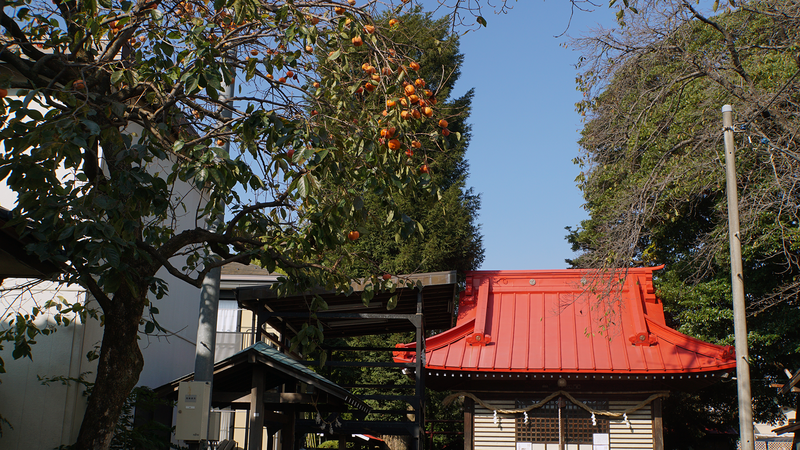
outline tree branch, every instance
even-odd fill
[[[745,82],[752,86],[752,80],[743,67],[741,63],[738,51],[736,46],[734,37],[725,29],[717,23],[707,18],[701,14],[686,0],[682,0],[683,5],[692,12],[692,13],[698,20],[711,26],[719,32],[723,37],[725,41],[727,49],[731,57],[734,70],[740,75]]]

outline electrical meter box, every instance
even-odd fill
[[[199,441],[208,439],[208,434],[211,392],[211,386],[210,382],[180,382],[179,389],[175,439],[186,441]]]

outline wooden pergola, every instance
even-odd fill
[[[786,425],[773,429],[773,432],[779,435],[790,432],[794,433],[792,443],[792,449],[797,449],[800,444],[800,436],[797,435],[800,433],[800,423],[798,423],[796,418],[794,423],[790,423]],[[796,393],[800,393],[800,388],[796,387],[800,381],[800,369],[791,376],[788,382],[780,386],[780,394],[784,395],[791,392]],[[800,406],[800,397],[798,397],[795,406],[795,412]]]
[[[404,351],[414,354],[423,354],[423,337],[426,329],[446,329],[453,325],[457,285],[456,271],[404,275],[393,278],[397,285],[415,286],[399,288],[392,292],[376,293],[367,307],[361,302],[361,293],[366,286],[362,283],[353,283],[351,296],[322,290],[280,298],[270,286],[244,287],[236,290],[236,297],[241,307],[255,312],[252,329],[257,330],[256,341],[269,341],[280,349],[288,350],[290,340],[307,321],[311,320],[310,303],[313,296],[320,295],[328,305],[328,311],[314,313],[314,319],[322,323],[326,339],[403,332],[415,332],[419,345]],[[412,362],[367,363],[336,361],[331,355],[337,351],[373,351],[394,352],[397,348],[349,348],[344,349],[326,348],[328,355],[324,367],[358,366],[389,367],[414,373],[413,395],[385,394],[368,396],[374,400],[403,400],[411,406],[411,410],[401,412],[404,418],[413,414],[415,420],[373,421],[354,420],[342,421],[338,429],[344,434],[411,436],[413,449],[420,450],[424,439],[424,400],[425,378],[421,360]],[[297,420],[295,431],[299,434],[317,432],[318,427],[314,420]],[[393,294],[399,297],[395,308],[388,312],[387,305]],[[266,330],[266,324],[279,331],[279,337],[271,336]],[[387,391],[400,386],[383,386]],[[316,366],[320,361],[305,361]],[[381,411],[385,413],[398,413],[398,411]]]

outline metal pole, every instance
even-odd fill
[[[425,341],[423,319],[423,294],[421,290],[417,292],[416,319],[416,362],[415,393],[417,400],[415,415],[416,428],[414,450],[423,450],[423,441],[425,434],[425,423],[424,419],[425,405]]]
[[[214,356],[220,285],[221,268],[214,268],[205,276],[202,284],[196,350],[195,373],[195,381],[206,381],[213,382],[213,376]],[[230,85],[226,85],[224,93],[220,96],[220,100],[226,101],[234,96],[234,85],[233,80]],[[214,227],[218,227],[224,224],[224,215],[219,215],[214,222]],[[232,111],[228,108],[222,108],[221,115],[226,118],[232,117]],[[229,151],[230,141],[225,143],[225,150]]]
[[[221,268],[217,267],[210,270],[204,278],[202,283],[196,344],[196,352],[194,381],[207,381],[211,383],[211,394],[213,398],[213,378],[216,338],[216,331],[220,290]],[[224,92],[219,98],[223,103],[234,97],[234,79],[230,84],[225,86]],[[215,218],[213,226],[217,228],[224,224],[224,213]],[[226,118],[232,118],[231,108],[222,108],[221,115]],[[225,151],[229,152],[230,143],[228,140],[225,144]],[[209,410],[209,422],[207,429],[210,433],[211,415]],[[201,444],[201,448],[206,447]]]
[[[197,338],[194,381],[213,381],[213,372],[216,337],[216,326],[217,322],[221,268],[214,268],[205,277],[202,283]]]
[[[742,261],[740,232],[739,227],[738,200],[736,172],[735,168],[734,135],[732,116],[733,109],[731,105],[724,105],[722,109],[726,167],[726,178],[729,226],[730,255],[731,259],[731,273],[734,319],[735,349],[737,361],[736,369],[737,377],[740,435],[740,450],[754,450],[754,435],[748,348]]]

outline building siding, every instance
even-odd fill
[[[515,435],[515,417],[512,415],[497,414],[497,424],[494,420],[493,412],[482,407],[476,403],[474,419],[475,439],[475,450],[512,450],[516,448]],[[491,405],[503,409],[515,409],[515,401],[491,401]]]
[[[630,426],[622,419],[610,420],[610,448],[623,450],[653,450],[653,439],[652,424],[651,405],[647,405],[642,408],[627,415]],[[609,402],[609,410],[614,412],[621,411],[635,406],[639,404],[640,400],[635,400],[625,401],[617,400]]]
[[[502,450],[517,449],[515,438],[515,415],[498,414],[496,424],[492,411],[476,404],[474,418],[474,450]],[[610,450],[652,450],[654,445],[652,426],[651,404],[646,406],[628,415],[628,423],[623,419],[616,419],[610,420]],[[639,404],[639,400],[611,400],[609,404],[609,410],[613,412],[623,411]],[[533,443],[530,447],[526,446],[524,450],[558,450],[558,444],[551,444]],[[515,409],[515,401],[490,401],[491,405],[501,409]],[[593,445],[584,445],[570,444],[565,447],[569,450],[591,450]]]

